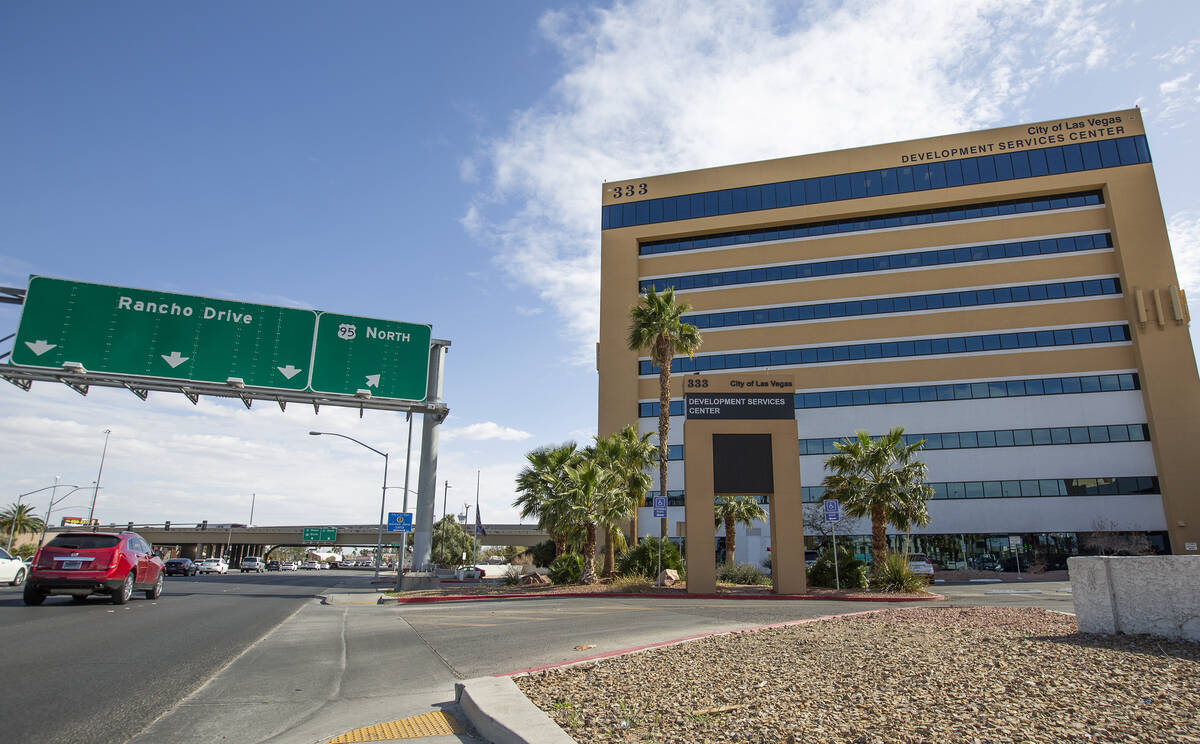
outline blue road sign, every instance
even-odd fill
[[[389,512],[388,517],[387,531],[390,533],[408,533],[413,531],[413,513],[403,513]]]
[[[836,522],[840,520],[839,502],[835,499],[827,499],[823,501],[825,521],[830,522]]]
[[[665,518],[667,515],[667,496],[655,496],[653,499],[653,516],[656,518]]]

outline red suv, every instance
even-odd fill
[[[79,602],[91,594],[97,593],[110,595],[113,604],[122,604],[129,600],[135,590],[144,590],[147,599],[157,599],[162,593],[164,581],[164,562],[141,536],[135,533],[70,532],[58,534],[39,551],[33,562],[25,585],[23,598],[26,605],[41,605],[48,595],[70,595]]]

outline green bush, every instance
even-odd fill
[[[847,546],[839,544],[837,550],[837,573],[835,578],[835,571],[833,545],[826,544],[821,551],[817,561],[807,571],[808,583],[812,586],[835,588],[840,583],[842,589],[859,589],[868,587],[867,567],[865,562],[858,560]]]
[[[553,583],[562,585],[579,583],[582,573],[583,561],[581,555],[574,553],[565,553],[557,558],[550,564],[548,576]]]
[[[659,546],[660,538],[646,537],[640,539],[637,546],[622,553],[617,560],[616,573],[625,576],[637,574],[655,580],[658,574]],[[680,572],[681,578],[683,574],[683,562],[677,546],[669,540],[662,542],[662,569],[674,569]]]
[[[511,586],[520,585],[522,578],[522,569],[518,566],[514,565],[510,565],[503,577],[503,584]]]
[[[547,540],[530,547],[526,551],[532,558],[533,563],[536,567],[545,568],[549,567],[556,557],[556,550],[554,540]]]
[[[913,573],[909,568],[906,556],[900,553],[893,553],[889,552],[881,565],[877,567],[870,579],[870,588],[875,591],[888,592],[901,592],[910,593],[923,591],[928,582],[927,578]]]
[[[653,580],[639,574],[634,574],[630,575],[620,575],[614,576],[611,582],[611,589],[616,592],[629,593],[648,592],[652,591],[656,588]]]
[[[771,580],[756,565],[743,563],[732,566],[723,563],[717,570],[717,581],[724,583],[750,585],[770,584]]]

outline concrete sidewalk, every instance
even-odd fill
[[[131,740],[140,744],[163,742],[278,742],[282,744],[321,744],[359,727],[443,710],[462,718],[452,698],[457,679],[438,655],[394,612],[380,612],[375,602],[380,591],[368,583],[339,586],[305,606],[253,645],[195,692]],[[467,734],[421,737],[427,744],[482,741]]]

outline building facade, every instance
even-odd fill
[[[600,435],[607,435],[636,420],[641,431],[657,431],[658,374],[648,357],[626,349],[630,308],[646,288],[671,289],[693,308],[684,319],[702,330],[702,349],[673,363],[667,522],[671,537],[682,537],[685,443],[682,380],[688,376],[786,369],[793,375],[803,502],[819,508],[825,460],[836,441],[863,429],[878,435],[898,425],[925,445],[931,487],[930,524],[912,531],[916,545],[948,565],[984,568],[1019,560],[1052,568],[1067,555],[1147,541],[1155,550],[1196,555],[1200,532],[1200,457],[1200,382],[1140,111],[1132,110],[608,183],[603,194],[601,332],[597,353]],[[737,561],[757,563],[767,556],[770,530],[757,523],[737,534]],[[658,534],[648,507],[638,515],[641,533]],[[838,531],[866,539],[869,526],[849,524]],[[802,535],[804,526],[776,525],[779,534]]]

